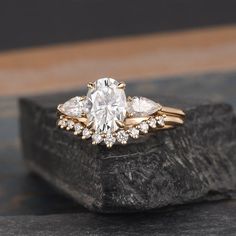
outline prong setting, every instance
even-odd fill
[[[94,89],[95,87],[95,83],[93,82],[89,82],[87,85],[88,89]]]
[[[92,121],[91,121],[87,123],[87,127],[90,128],[93,126],[94,122]]]
[[[125,82],[120,82],[117,87],[120,89],[125,89],[126,85]]]
[[[118,121],[116,121],[117,124],[120,128],[124,128],[125,125],[124,122]]]

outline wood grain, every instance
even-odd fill
[[[47,91],[66,90],[72,88],[77,88],[102,76],[111,76],[123,80],[161,76],[173,75],[187,73],[195,73],[213,71],[226,71],[236,68],[236,25],[201,29],[168,33],[162,33],[139,36],[118,38],[68,44],[63,44],[56,46],[36,48],[0,53],[0,95],[13,95],[41,93]]]
[[[76,235],[111,236],[135,236],[142,235],[149,236],[153,235],[166,236],[220,236],[224,235],[231,236],[235,236],[236,228],[235,224],[236,218],[236,201],[223,201],[215,203],[188,205],[174,210],[170,210],[166,212],[147,213],[127,215],[96,215],[89,213],[66,214],[48,215],[34,216],[36,215],[20,216],[14,216],[0,217],[0,234],[5,236],[9,235],[26,236],[40,236],[44,235],[51,236],[72,236]]]

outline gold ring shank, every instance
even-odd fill
[[[166,115],[164,119],[165,121],[165,126],[169,126],[169,125],[173,127],[173,126],[178,125],[180,125],[184,123],[184,122],[183,118],[176,116],[171,115],[170,117],[170,115]],[[126,127],[127,126],[128,127],[140,124],[142,121],[146,121],[152,116],[149,116],[145,117],[139,117],[131,118],[127,118],[124,123]]]
[[[161,112],[162,112],[167,115],[180,116],[185,116],[185,113],[180,109],[169,107],[167,107],[163,106],[161,110]]]
[[[180,125],[184,123],[184,120],[183,119],[179,117],[169,116],[167,115],[165,118],[165,123],[168,124],[179,124]]]

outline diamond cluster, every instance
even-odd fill
[[[159,115],[158,112],[161,108],[161,105],[149,99],[142,97],[135,97],[126,99],[124,89],[121,89],[120,83],[113,79],[109,78],[103,78],[96,81],[90,88],[86,97],[74,97],[58,107],[58,110],[62,113],[58,122],[58,126],[63,129],[74,131],[74,135],[78,135],[82,136],[82,139],[87,139],[91,138],[93,144],[98,144],[104,142],[107,147],[112,147],[117,142],[125,145],[128,141],[129,137],[135,139],[139,138],[140,134],[145,134],[154,129],[165,126],[165,115]],[[142,121],[139,124],[124,126],[125,120],[131,117],[132,118],[139,117],[143,117]]]
[[[98,144],[102,142],[103,142],[108,146],[106,147],[111,147],[117,142],[122,144],[126,144],[128,141],[129,137],[135,139],[139,138],[140,134],[144,134],[148,133],[151,129],[155,129],[156,128],[165,126],[164,121],[165,117],[163,116],[152,117],[147,120],[148,121],[143,121],[138,125],[131,127],[127,129],[119,129],[117,132],[113,133],[99,133],[90,129],[87,128],[84,124],[80,123],[76,123],[72,120],[71,120],[67,117],[62,115],[59,121],[58,122],[58,126],[63,129],[74,131],[74,135],[81,135],[83,139],[87,139],[91,138],[92,140],[92,144]]]

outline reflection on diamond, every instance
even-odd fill
[[[139,128],[142,133],[148,133],[149,127],[149,125],[144,121],[139,124]]]
[[[126,144],[128,140],[129,135],[123,130],[122,130],[118,132],[117,135],[117,141],[123,144]]]
[[[158,125],[163,126],[165,126],[165,118],[163,116],[159,116],[158,118],[157,116],[157,121]]]
[[[149,126],[152,128],[156,128],[156,123],[157,123],[156,119],[152,117],[152,118],[149,119]]]
[[[73,98],[72,98],[63,104],[61,106],[59,109],[63,114],[74,117],[79,117],[84,113],[88,112],[88,107],[87,100],[77,96]]]
[[[139,130],[135,128],[130,128],[129,131],[129,135],[133,138],[137,139],[139,136]]]
[[[93,122],[93,129],[97,132],[115,132],[118,128],[117,121],[123,122],[125,118],[126,114],[126,98],[125,93],[123,89],[118,88],[119,83],[115,80],[110,78],[103,78],[95,81],[95,87],[89,90],[87,97],[89,101],[91,108],[88,114],[89,122]]]
[[[62,128],[66,127],[67,123],[67,121],[63,119],[60,119],[58,122],[58,126],[60,126]]]
[[[74,122],[72,120],[68,120],[67,123],[67,130],[73,129],[74,125]]]
[[[80,134],[82,132],[83,128],[83,127],[80,123],[76,123],[74,126],[74,130],[75,130],[74,134]]]
[[[108,148],[109,147],[110,149],[110,146],[111,148],[116,141],[116,138],[111,134],[107,134],[107,135],[104,140],[104,141]]]
[[[97,133],[94,133],[92,136],[93,144],[97,144],[101,143],[103,139],[101,135]]]
[[[87,128],[85,128],[82,133],[82,139],[87,139],[91,137],[91,133],[89,129]]]
[[[132,114],[135,117],[143,116],[147,116],[152,114],[161,109],[161,105],[147,98],[143,97],[134,97],[129,101],[128,101],[127,105],[127,109],[128,113]]]

